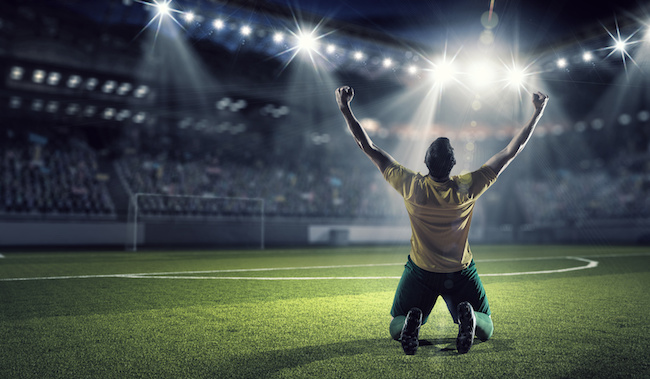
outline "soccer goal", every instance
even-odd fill
[[[253,246],[265,247],[265,208],[264,199],[260,198],[172,195],[145,193],[136,193],[131,196],[128,213],[126,246],[127,250],[138,251],[138,246],[147,241],[159,245],[172,244],[176,245],[185,243],[191,245],[196,243]]]

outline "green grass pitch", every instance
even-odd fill
[[[429,321],[421,330],[422,345],[415,356],[405,356],[399,344],[388,336],[389,309],[408,251],[407,246],[291,249],[259,251],[216,251],[45,253],[5,253],[0,262],[0,378],[313,378],[433,378],[505,377],[576,378],[649,377],[650,247],[574,246],[476,246],[472,249],[491,304],[496,332],[490,341],[475,344],[469,353],[461,356],[454,350],[457,330],[440,298]]]

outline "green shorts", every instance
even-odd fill
[[[469,302],[475,311],[490,315],[491,313],[486,294],[473,260],[466,269],[451,273],[435,273],[424,270],[415,265],[409,257],[396,291],[391,311],[393,317],[407,314],[410,309],[414,307],[420,308],[423,313],[423,324],[427,320],[434,306],[438,296],[442,296],[454,321],[458,321],[456,309],[458,304],[465,301]]]

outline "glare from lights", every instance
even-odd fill
[[[32,103],[32,107],[31,107],[33,111],[37,111],[38,112],[42,110],[43,106],[43,100],[39,99],[35,99]]]
[[[134,96],[137,98],[141,98],[145,97],[148,93],[149,92],[149,88],[145,85],[140,85],[134,92]]]
[[[80,111],[80,107],[79,105],[75,103],[70,103],[64,112],[68,115],[73,115]]]
[[[116,120],[121,121],[122,121],[131,116],[131,111],[127,109],[122,109],[121,111],[117,113],[116,118]]]
[[[279,43],[283,42],[284,38],[284,34],[280,32],[276,32],[273,36],[273,40],[275,43]]]
[[[112,108],[110,107],[105,109],[102,115],[103,118],[109,120],[107,119],[111,119],[115,116],[116,112],[115,108]]]
[[[623,52],[625,51],[627,45],[626,41],[620,40],[621,39],[617,40],[614,46],[615,46],[615,50],[617,50]]]
[[[455,80],[456,72],[452,62],[448,62],[444,60],[435,65],[433,72],[433,77],[436,84],[443,85],[453,80]]]
[[[94,90],[96,87],[98,83],[98,79],[94,78],[89,78],[86,83],[86,89],[90,91]]]
[[[83,113],[85,117],[92,117],[95,113],[96,111],[96,107],[91,105],[90,105],[86,107]]]
[[[46,106],[46,111],[49,113],[55,113],[57,112],[59,107],[59,103],[56,101],[49,101],[47,105]]]
[[[382,63],[383,67],[388,68],[390,68],[393,64],[392,60],[389,58],[385,58]]]
[[[151,19],[140,31],[136,37],[137,38],[141,33],[155,22],[157,21],[156,30],[154,40],[154,47],[163,21],[167,17],[176,23],[179,27],[184,28],[176,19],[171,13],[177,13],[183,15],[187,18],[188,13],[183,14],[181,11],[174,9],[170,6],[171,0],[153,0],[149,1],[141,0],[133,0],[139,3],[147,6],[152,7],[156,10],[156,13]]]
[[[10,108],[16,109],[20,107],[22,103],[22,99],[21,98],[16,96],[12,96],[10,99],[10,105],[9,103]]]
[[[115,88],[116,86],[116,82],[112,80],[107,80],[102,88],[102,92],[107,93],[107,94],[112,92]]]
[[[33,82],[38,83],[42,83],[45,78],[45,71],[41,70],[34,70],[32,78]]]
[[[326,52],[329,54],[333,54],[336,50],[336,46],[332,44],[328,44],[326,48]]]
[[[157,3],[156,1],[155,6],[157,8],[158,12],[159,15],[166,16],[170,14],[170,11],[169,2],[165,2]]]
[[[70,88],[74,88],[78,87],[81,82],[82,78],[78,75],[71,75],[68,80],[67,82],[67,86]]]
[[[407,72],[412,75],[414,75],[418,72],[418,68],[414,65],[410,65],[407,69]]]
[[[252,32],[252,28],[250,27],[251,26],[245,25],[241,27],[240,32],[243,36],[249,36]]]
[[[212,24],[215,29],[220,30],[224,28],[225,24],[223,20],[219,19],[215,19]]]
[[[146,113],[142,112],[138,112],[135,116],[134,114],[133,121],[136,123],[140,124],[144,122],[146,118]]]
[[[364,55],[363,52],[359,51],[355,51],[353,54],[353,56],[354,60],[358,61],[362,61],[364,59]]]
[[[13,66],[15,67],[12,67],[10,75],[11,79],[16,80],[21,80],[23,76],[24,72],[24,70],[23,68],[18,66]]]
[[[306,51],[316,51],[318,46],[317,42],[317,38],[315,38],[312,31],[311,33],[303,32],[299,32],[297,37],[298,43],[298,49]]]
[[[470,69],[469,73],[472,84],[477,87],[484,87],[493,82],[495,75],[495,71],[493,67],[487,62],[476,62]]]
[[[588,52],[584,52],[582,57],[584,62],[589,62],[593,60],[593,56],[592,53],[587,51]]]
[[[186,12],[183,16],[183,17],[187,23],[192,22],[195,18],[195,14],[192,12]]]
[[[512,67],[514,68],[508,70],[508,78],[507,76],[508,85],[512,87],[519,88],[524,86],[525,82],[525,75],[526,77],[525,71],[516,67]]]
[[[316,54],[327,61],[327,58],[319,50],[319,41],[334,31],[331,31],[325,34],[320,34],[318,31],[323,20],[320,21],[316,27],[307,29],[300,25],[296,19],[293,20],[296,22],[296,27],[295,31],[287,30],[292,36],[293,45],[285,50],[275,55],[277,57],[289,53],[291,53],[283,67],[282,71],[287,68],[290,63],[297,57],[299,53],[304,57],[308,57],[314,69],[318,70],[318,66],[316,59]]]
[[[61,74],[57,72],[51,72],[48,77],[47,82],[49,85],[54,86],[58,85],[59,82],[61,78]]]
[[[558,68],[566,68],[568,64],[567,60],[564,58],[559,58],[556,63]]]
[[[633,42],[629,42],[632,37],[639,31],[639,29],[626,38],[624,40],[621,36],[619,27],[616,21],[616,36],[606,28],[605,29],[614,43],[612,46],[607,47],[607,49],[611,49],[611,51],[606,58],[607,58],[616,52],[620,52],[621,59],[623,63],[626,73],[627,71],[627,57],[636,65],[636,63],[627,51],[627,47],[633,43],[636,43],[640,41]]]
[[[123,83],[118,87],[117,92],[118,95],[123,96],[127,94],[132,88],[132,85],[129,83],[125,83],[127,82]]]

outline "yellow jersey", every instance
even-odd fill
[[[413,262],[419,267],[427,271],[443,273],[460,271],[466,268],[472,260],[472,254],[468,241],[468,236],[475,202],[497,179],[496,173],[489,167],[484,165],[476,171],[452,177],[444,182],[436,182],[432,177],[413,172],[395,161],[384,170],[384,177],[403,197],[410,221],[412,231],[410,256]]]

